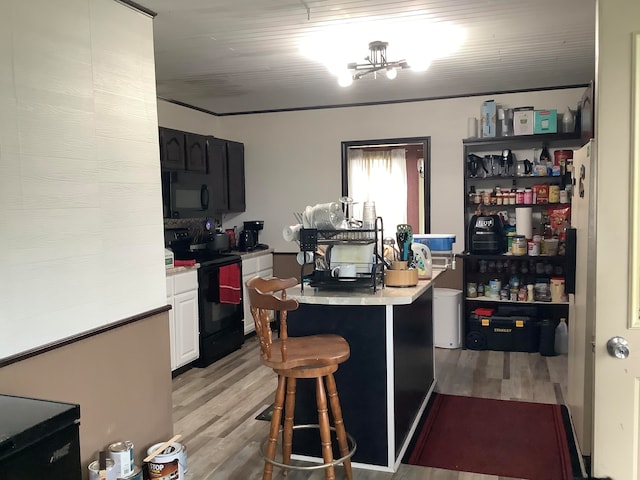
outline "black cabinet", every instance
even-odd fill
[[[161,166],[163,169],[174,170],[185,170],[185,132],[162,127],[159,127],[160,154]]]
[[[216,211],[225,212],[229,211],[228,176],[227,171],[226,142],[225,140],[213,137],[207,137],[207,155],[209,166],[209,175],[212,188],[212,195],[211,200],[213,207]]]
[[[163,171],[163,199],[165,206],[165,219],[170,215],[168,207],[171,188],[168,181],[170,172],[187,172],[191,174],[202,174],[207,176],[201,183],[206,183],[208,187],[208,211],[218,213],[235,212],[242,212],[246,211],[245,192],[244,145],[238,142],[176,130],[160,126],[159,130],[161,167]]]
[[[80,457],[79,428],[80,409],[79,405],[16,396],[0,395],[0,472],[0,477],[4,480],[51,479],[82,480],[82,471]]]
[[[208,136],[207,145],[207,154],[209,165],[209,173],[214,191],[212,201],[216,211],[225,212],[244,212],[246,208],[245,201],[244,149],[244,144],[228,140]]]
[[[206,136],[186,132],[162,127],[159,130],[161,167],[165,170],[180,171],[185,171],[197,173],[207,173],[206,140]]]
[[[245,197],[245,181],[244,158],[244,144],[238,142],[226,141],[228,177],[228,201],[229,199],[228,210],[231,212],[244,212],[246,208]]]
[[[558,239],[559,251],[532,255],[508,247],[506,253],[484,254],[473,254],[469,224],[474,215],[484,216],[501,215],[505,224],[505,236],[509,230],[515,235],[516,208],[525,207],[532,209],[533,234],[544,235],[543,220],[548,217],[550,208],[566,209],[571,204],[570,161],[561,164],[561,171],[556,175],[534,175],[535,166],[530,163],[538,159],[545,145],[553,161],[558,149],[558,159],[563,159],[563,152],[580,146],[582,142],[575,133],[471,139],[463,139],[464,185],[465,198],[464,202],[465,252],[462,256],[465,296],[465,347],[470,348],[487,348],[492,342],[478,342],[478,324],[491,334],[511,335],[512,330],[517,333],[519,328],[537,328],[545,318],[556,324],[562,318],[568,318],[568,301],[551,301],[550,292],[543,285],[552,286],[552,278],[567,278],[574,267],[565,256],[564,231]],[[524,318],[511,329],[497,323],[495,329],[491,324],[491,316],[504,323],[505,319]],[[481,315],[476,315],[479,309],[485,309]]]
[[[206,136],[189,133],[185,133],[186,170],[192,172],[207,173]]]

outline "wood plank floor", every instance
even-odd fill
[[[258,447],[268,434],[268,422],[255,420],[256,416],[272,403],[276,384],[276,375],[260,363],[256,338],[247,340],[241,349],[204,369],[192,369],[173,379],[174,431],[183,435],[182,441],[187,447],[189,472],[185,475],[188,480],[249,480],[261,478],[263,464]],[[529,353],[436,349],[436,392],[490,398],[548,403],[565,403],[567,380],[567,356],[547,357]],[[354,479],[361,480],[508,480],[503,477],[412,466],[403,464],[395,474],[354,469]],[[276,470],[275,479],[304,480],[320,480],[325,477],[322,471],[312,473],[292,471],[285,477]],[[337,480],[345,477],[343,471],[339,467],[336,474]]]

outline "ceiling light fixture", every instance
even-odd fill
[[[353,80],[357,80],[371,73],[375,74],[380,71],[384,70],[388,79],[395,79],[397,76],[397,71],[400,69],[411,68],[406,60],[390,61],[387,58],[387,49],[388,43],[380,41],[369,42],[369,54],[365,59],[367,63],[357,64],[359,63],[349,63],[347,66],[348,71],[339,77],[338,82],[341,86],[347,86],[351,84]]]

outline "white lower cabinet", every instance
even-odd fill
[[[167,303],[173,307],[169,312],[170,326],[171,370],[175,370],[199,358],[199,327],[197,270],[194,269],[167,275]]]
[[[259,276],[265,278],[273,277],[273,253],[265,253],[264,255],[256,256],[242,260],[243,286],[243,299],[244,321],[244,333],[245,335],[255,330],[254,322],[251,313],[249,300],[245,284],[247,281],[255,276]]]

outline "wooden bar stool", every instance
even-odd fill
[[[295,286],[298,282],[295,278],[285,279],[254,277],[246,282],[251,309],[260,346],[261,362],[278,373],[278,381],[269,435],[264,455],[265,463],[262,480],[271,480],[274,465],[282,468],[304,470],[325,468],[325,479],[335,480],[334,466],[340,463],[344,465],[347,480],[352,478],[351,458],[356,448],[355,442],[345,429],[334,376],[339,364],[347,360],[350,354],[349,344],[339,335],[315,335],[299,337],[287,337],[287,312],[298,308],[298,300],[286,298],[285,289]],[[323,464],[309,467],[290,465],[293,430],[305,427],[318,427],[320,432]],[[294,415],[296,383],[298,378],[314,378],[316,382],[316,396],[318,416],[318,426],[294,426]],[[280,338],[273,340],[270,323],[276,311],[280,314]],[[282,439],[282,463],[275,461],[283,408],[285,413]],[[331,430],[335,430],[341,458],[334,460],[331,439]],[[330,425],[327,403],[327,395],[335,425]],[[280,297],[275,296],[279,291]]]

